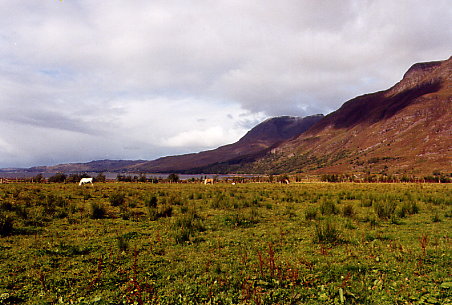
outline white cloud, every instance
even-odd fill
[[[164,155],[208,148],[234,141],[261,119],[276,115],[305,115],[330,112],[357,95],[385,89],[394,84],[414,62],[447,59],[451,51],[452,32],[450,25],[452,9],[448,0],[423,1],[419,0],[364,0],[328,1],[324,0],[238,1],[221,0],[212,2],[171,0],[101,1],[82,0],[66,1],[0,1],[0,120],[3,138],[18,158],[0,159],[0,167],[25,164],[79,161],[103,158],[154,158]]]
[[[174,136],[172,136],[162,141],[163,145],[171,147],[210,147],[219,146],[225,143],[230,143],[237,139],[237,135],[232,135],[228,134],[219,126],[215,126],[202,130],[194,130],[184,131]]]

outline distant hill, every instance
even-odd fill
[[[147,162],[143,160],[132,160],[134,161],[126,160],[98,160],[85,163],[74,163],[62,164],[51,166],[46,166],[32,167],[27,169],[23,169],[22,171],[31,172],[47,172],[54,173],[61,172],[65,173],[76,172],[118,172],[127,171],[127,168],[133,166]]]
[[[240,171],[247,172],[274,173],[299,172],[322,173],[345,173],[362,172],[371,173],[430,174],[434,171],[452,173],[452,58],[447,60],[415,64],[407,71],[402,80],[390,89],[357,97],[345,103],[341,108],[325,117],[306,132],[276,147],[263,157],[253,162],[241,165]]]

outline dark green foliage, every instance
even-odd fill
[[[177,174],[173,173],[171,173],[167,178],[169,182],[176,183],[180,180],[179,176]]]
[[[91,202],[90,218],[95,219],[100,219],[105,218],[107,213],[106,209],[104,205],[96,202]]]
[[[89,178],[91,177],[87,174],[85,173],[83,174],[71,174],[67,177],[66,178],[64,182],[69,183],[77,183],[83,178]],[[61,182],[63,182],[62,180]]]
[[[407,201],[409,202],[404,202],[400,208],[399,213],[398,211],[398,216],[404,218],[402,217],[406,217],[406,215],[410,215],[417,214],[419,211],[419,207],[415,201]]]
[[[156,208],[157,206],[158,201],[156,196],[155,195],[151,195],[153,196],[150,196],[148,200],[145,201],[145,206],[147,207]]]
[[[65,181],[67,177],[68,176],[62,173],[58,173],[48,178],[48,181],[54,183],[60,183],[65,182]]]
[[[51,194],[50,194],[46,196],[45,202],[45,206],[52,207],[66,207],[68,203],[67,202],[63,197]]]
[[[120,251],[127,251],[129,247],[129,243],[127,238],[123,236],[118,236],[116,240],[117,240],[117,246]]]
[[[198,215],[196,211],[192,210],[187,213],[176,218],[173,223],[173,228],[174,232],[173,234],[176,244],[182,244],[188,242],[194,237],[197,232],[201,232],[205,230],[202,220],[202,218]]]
[[[334,215],[339,213],[339,210],[333,200],[328,199],[324,199],[320,206],[320,211],[322,215]]]
[[[437,222],[435,223],[440,222],[441,222],[441,218],[440,218],[438,213],[435,213],[434,217],[433,215],[432,218],[432,222]]]
[[[394,201],[390,200],[391,201],[378,201],[373,204],[374,210],[377,216],[381,219],[389,219],[394,215],[397,205]]]
[[[8,215],[4,213],[0,212],[0,235],[5,236],[11,234],[13,231],[13,218]]]
[[[149,220],[154,221],[164,217],[171,217],[173,213],[173,207],[167,204],[163,204],[165,205],[161,205],[158,207],[147,207],[147,215]]]
[[[339,182],[341,181],[341,177],[339,175],[335,174],[325,174],[321,176],[321,181],[328,182]]]
[[[316,224],[315,231],[315,235],[313,241],[316,243],[326,243],[333,244],[341,242],[340,234],[341,236],[341,234],[339,230],[334,223],[330,220],[326,220],[326,221]]]
[[[318,212],[317,208],[310,206],[305,211],[305,219],[308,220],[315,220],[317,218],[317,214]]]
[[[40,174],[36,175],[36,176],[32,178],[32,182],[33,181],[37,183],[45,182],[43,181],[45,180],[42,174]]]
[[[354,205],[348,204],[344,206],[342,210],[342,215],[345,217],[352,217],[356,214],[355,213],[353,206]]]
[[[125,202],[125,194],[120,192],[116,192],[111,195],[110,194],[109,201],[112,206],[120,206],[124,204]]]
[[[99,183],[103,182],[106,182],[106,177],[103,173],[99,173],[96,177],[94,177],[93,181]]]

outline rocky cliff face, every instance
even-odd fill
[[[341,108],[327,116],[316,124],[307,132],[273,149],[272,153],[252,164],[248,164],[244,171],[285,172],[289,171],[326,173],[363,172],[412,174],[429,174],[433,171],[452,172],[452,165],[450,157],[452,153],[452,90],[451,77],[452,58],[444,61],[415,64],[409,69],[400,82],[388,90],[361,96],[346,102]]]

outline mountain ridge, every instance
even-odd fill
[[[428,174],[436,170],[452,173],[451,151],[452,119],[451,107],[452,97],[452,58],[448,60],[414,64],[404,75],[401,81],[386,90],[360,96],[346,102],[337,110],[326,116],[305,133],[275,148],[271,153],[254,163],[243,165],[241,169],[256,172],[272,172],[350,173],[357,172],[388,174]]]
[[[257,174],[306,173],[320,174],[327,173],[429,174],[436,170],[452,174],[452,149],[451,145],[452,127],[452,57],[446,60],[413,64],[405,73],[400,81],[388,89],[358,96],[344,103],[340,108],[326,116],[318,115],[301,118],[286,116],[268,119],[251,129],[237,142],[206,151],[176,156],[169,156],[150,161],[142,160],[102,160],[85,163],[63,164],[55,166],[31,168],[27,171],[104,171],[161,173],[166,172],[189,173],[253,173]]]

